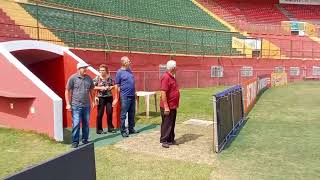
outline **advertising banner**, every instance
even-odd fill
[[[253,78],[251,79],[246,81],[242,83],[243,93],[244,108],[244,112],[247,113],[251,110],[255,102],[257,95],[257,87],[258,89],[257,82],[257,78]]]
[[[273,87],[277,86],[286,85],[287,83],[287,73],[272,73],[271,76],[271,86]]]

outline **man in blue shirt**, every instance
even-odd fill
[[[120,130],[123,137],[128,137],[130,133],[131,134],[138,133],[134,128],[135,126],[135,119],[134,121],[135,115],[135,83],[134,76],[130,68],[130,63],[131,65],[130,59],[125,56],[121,58],[121,68],[117,71],[115,81],[116,79],[116,84],[119,88],[117,89],[120,89],[120,96],[121,106],[120,119],[121,121]],[[128,130],[125,126],[126,115],[128,112]]]

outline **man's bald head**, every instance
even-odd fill
[[[130,59],[126,56],[123,56],[121,59],[121,65],[124,67],[128,68],[129,67],[131,63]]]

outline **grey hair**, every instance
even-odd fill
[[[172,60],[169,60],[166,65],[167,70],[169,70],[169,71],[175,68],[176,68],[176,61]]]

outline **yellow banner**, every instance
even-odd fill
[[[287,74],[285,73],[272,73],[271,76],[271,85],[272,87],[276,86],[285,85],[287,84]]]
[[[232,37],[232,48],[235,48],[236,50],[241,52],[241,53],[246,55],[246,57],[252,57],[252,47],[251,47],[245,43],[245,41],[241,39],[234,37]]]

